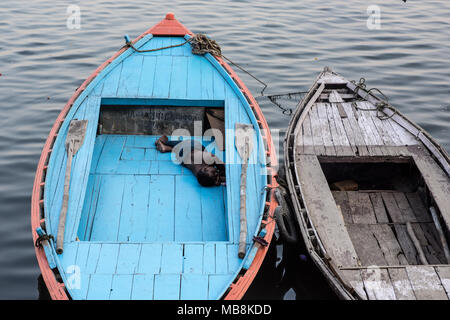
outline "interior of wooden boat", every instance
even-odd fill
[[[215,112],[223,116],[223,107],[217,106],[143,105],[131,104],[118,100],[101,104],[98,132],[95,141],[94,151],[83,209],[78,231],[79,241],[124,242],[162,242],[229,241],[229,236],[226,205],[226,190],[225,186],[202,187],[190,170],[177,163],[173,153],[161,153],[156,149],[155,142],[162,135],[167,135],[171,140],[186,139],[194,139],[201,142],[206,149],[224,161],[225,153],[223,148],[218,148],[214,134],[208,134],[208,130],[211,126],[209,116]],[[189,135],[173,136],[174,129],[183,129],[188,131]],[[194,121],[197,126],[194,130]]]
[[[290,168],[288,182],[296,191],[293,198],[301,214],[300,227],[307,243],[314,252],[313,259],[320,267],[340,296],[347,299],[449,299],[450,253],[448,247],[450,236],[449,159],[432,138],[393,107],[389,105],[380,92],[373,96],[374,89],[367,91],[363,88],[364,81],[350,82],[326,67],[298,107],[287,135],[287,164]]]
[[[329,157],[319,157],[320,164],[336,203],[339,207],[344,219],[345,224],[359,259],[364,266],[377,265],[398,265],[447,264],[442,243],[431,215],[429,207],[433,207],[432,196],[429,192],[422,176],[411,157],[398,157],[384,158],[382,162],[372,158],[365,159],[361,158],[351,161],[347,159],[337,160]],[[406,224],[410,224],[415,236],[417,243],[411,239],[411,233]],[[424,252],[425,261],[421,260],[419,250]]]

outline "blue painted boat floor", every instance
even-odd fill
[[[202,187],[190,170],[172,161],[170,153],[159,153],[154,145],[158,136],[132,135],[97,135],[95,142],[94,151],[87,189],[78,231],[79,241],[90,241],[132,243],[153,242],[228,241],[228,227],[226,213],[226,190],[224,186],[212,187]],[[213,145],[211,142],[203,143]]]

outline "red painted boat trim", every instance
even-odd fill
[[[125,45],[115,54],[96,69],[74,93],[58,116],[50,132],[42,151],[36,172],[32,194],[31,205],[31,222],[33,243],[37,238],[36,228],[41,226],[44,221],[44,213],[43,200],[47,167],[51,152],[59,130],[65,118],[74,102],[99,73],[115,59],[128,49]],[[274,210],[278,206],[273,191],[278,185],[276,181],[276,174],[277,160],[268,125],[258,104],[248,89],[231,68],[223,59],[216,57],[218,61],[227,71],[248,100],[260,126],[262,136],[267,147],[266,153],[271,162],[267,169],[270,179],[268,186],[270,191],[266,205],[268,209],[267,218],[261,222],[265,224],[267,233],[264,239],[270,243],[275,227]],[[226,293],[223,298],[228,300],[241,299],[255,277],[267,252],[268,247],[260,247],[249,269],[237,278]],[[65,290],[64,284],[58,281],[50,267],[43,248],[36,247],[35,252],[41,272],[51,298],[57,300],[68,300],[69,296]],[[173,13],[168,13],[165,19],[136,38],[133,42],[137,41],[149,34],[156,36],[178,36],[193,35],[190,31],[174,18]]]

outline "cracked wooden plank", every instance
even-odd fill
[[[391,268],[393,269],[388,269],[388,272],[391,279],[392,286],[393,286],[397,301],[398,300],[417,300],[415,295],[407,273],[405,269],[395,269]]]
[[[347,194],[348,194],[349,204],[350,205],[352,218],[354,223],[360,223],[373,224],[377,223],[374,211],[368,193],[355,191],[348,191]]]
[[[411,240],[408,235],[405,225],[395,224],[394,228],[398,241],[407,259],[409,264],[416,265],[418,264],[417,256],[417,252]],[[389,215],[391,219],[394,223],[404,223],[406,222],[399,208],[398,207],[394,197],[391,192],[382,192],[381,194],[386,208]]]
[[[388,271],[385,269],[372,268],[370,269],[361,270],[361,274],[364,284],[365,290],[370,300],[395,300],[396,298],[395,291],[390,279]]]
[[[371,225],[359,224],[351,224],[347,225],[347,229],[352,240],[354,247],[359,259],[363,266],[381,265],[385,265],[387,264],[382,251],[376,237],[374,235],[371,228]]]

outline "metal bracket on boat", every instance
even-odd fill
[[[41,227],[37,227],[39,228],[36,228],[36,232],[38,235],[38,237],[35,242],[35,247],[42,247],[47,244],[49,240],[54,240],[54,237],[51,235],[46,234],[46,233]]]
[[[268,231],[264,228],[259,232],[258,236],[254,236],[253,239],[255,243],[254,244],[247,258],[244,263],[243,268],[244,270],[248,270],[250,267],[254,259],[259,248],[264,247],[268,245],[268,243],[264,238]]]
[[[47,260],[50,268],[52,269],[56,268],[56,263],[53,257],[50,247],[49,241],[54,240],[53,236],[52,235],[48,235],[41,227],[37,227],[36,230],[37,235],[38,233],[38,237],[35,242],[35,246],[37,247],[41,247],[44,249]]]

